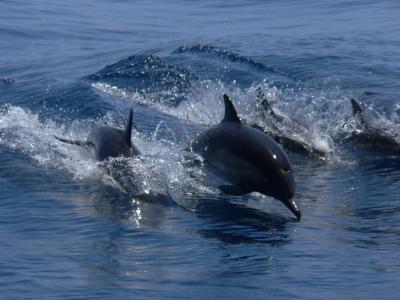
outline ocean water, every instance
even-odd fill
[[[0,299],[96,299],[116,297],[124,299],[201,299],[330,298],[353,299],[398,298],[400,279],[400,157],[398,152],[342,139],[351,132],[352,110],[349,99],[356,97],[374,117],[375,122],[398,141],[400,117],[400,5],[398,1],[259,1],[110,1],[15,1],[1,0],[0,8]],[[249,122],[263,123],[255,92],[261,86],[274,108],[309,129],[309,134],[295,137],[327,151],[325,158],[288,150],[297,186],[295,200],[302,212],[302,219],[298,222],[281,203],[256,193],[241,197],[226,196],[218,190],[218,179],[209,175],[187,149],[196,134],[219,122],[223,113],[222,93],[230,94],[240,115]],[[123,128],[130,106],[134,109],[135,128],[132,138],[144,154],[140,158],[116,159],[108,164],[98,163],[91,151],[54,140],[54,135],[83,140],[93,126],[105,124]],[[159,193],[160,197],[136,197],[151,191]],[[282,128],[286,135],[291,129]]]

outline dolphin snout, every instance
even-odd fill
[[[294,200],[290,199],[286,200],[281,200],[289,209],[300,221],[301,218],[301,212],[297,206]]]
[[[283,186],[285,186],[281,188],[281,196],[279,200],[288,207],[293,214],[299,219],[301,218],[301,213],[295,202],[292,198],[294,197],[295,191],[295,183],[293,175],[290,170],[291,169],[282,169],[283,176],[284,180],[283,181]]]

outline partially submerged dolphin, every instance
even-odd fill
[[[90,132],[86,141],[80,141],[70,140],[55,136],[54,137],[58,140],[66,143],[83,146],[93,147],[95,151],[96,157],[99,161],[112,157],[124,156],[127,157],[140,154],[140,152],[135,145],[131,142],[132,122],[133,112],[131,108],[130,110],[127,124],[124,130],[122,130],[107,126],[96,127]]]
[[[354,139],[362,143],[369,144],[373,144],[378,146],[381,148],[388,148],[396,150],[400,149],[399,141],[393,133],[393,128],[389,128],[388,124],[384,125],[383,123],[377,124],[377,122],[373,122],[373,118],[371,118],[371,114],[368,116],[365,109],[362,107],[363,106],[352,97],[350,100],[352,107],[353,115],[359,123],[357,128],[352,131],[350,136],[345,137],[345,139]],[[391,125],[395,126],[394,124]]]
[[[252,127],[259,129],[269,134],[279,143],[285,147],[292,150],[322,157],[329,155],[331,151],[331,146],[328,144],[333,144],[332,139],[328,136],[325,141],[321,140],[318,144],[314,142],[314,137],[312,131],[296,120],[274,110],[260,86],[257,90],[257,99],[262,110],[263,118],[271,129],[271,130],[257,124],[253,124]]]
[[[206,164],[212,167],[213,170],[231,183],[231,185],[223,185],[219,187],[223,192],[233,195],[241,195],[256,191],[279,200],[288,207],[299,220],[302,215],[296,204],[292,199],[295,192],[295,183],[288,157],[278,144],[264,132],[246,125],[241,122],[233,105],[229,97],[224,93],[225,113],[224,118],[220,124],[206,131],[195,140],[192,146],[193,151],[202,155]]]
[[[124,130],[106,126],[97,127],[91,130],[86,141],[82,141],[70,140],[55,136],[54,137],[58,140],[67,143],[95,149],[96,158],[100,161],[103,161],[109,158],[122,157],[130,157],[142,154],[132,142],[131,135],[133,123],[132,121],[133,113],[132,109],[130,109],[128,121]],[[138,186],[137,182],[134,177],[135,174],[131,172],[131,167],[126,162],[126,160],[118,160],[108,161],[104,166],[108,174],[118,183],[122,190],[129,194],[134,194],[136,198],[146,202],[168,204],[170,200],[169,196],[164,195],[158,192],[152,191],[142,191]]]

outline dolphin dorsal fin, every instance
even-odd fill
[[[353,113],[353,115],[359,118],[361,125],[367,128],[369,127],[367,119],[366,120],[364,113],[363,115],[363,110],[360,104],[353,98],[350,99],[352,105]]]
[[[224,120],[223,118],[222,122],[230,122],[241,123],[240,119],[237,114],[236,110],[230,98],[225,94],[223,95],[225,106],[225,111]]]
[[[262,108],[263,109],[269,114],[273,116],[275,116],[276,115],[272,108],[271,104],[269,103],[268,99],[264,93],[261,87],[258,87],[256,91],[257,91],[257,98]]]
[[[132,122],[133,116],[133,112],[132,107],[129,112],[129,114],[127,124],[124,132],[125,138],[126,143],[131,147],[132,147],[131,136],[133,121]]]
[[[354,116],[358,114],[361,114],[362,113],[362,109],[359,103],[353,98],[350,99],[352,105],[353,113]]]

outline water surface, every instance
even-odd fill
[[[51,1],[6,1],[0,1],[0,178],[0,291],[3,298],[82,298],[197,299],[334,298],[397,298],[400,266],[398,255],[400,244],[400,159],[398,153],[339,141],[345,124],[351,117],[350,97],[356,97],[374,112],[378,123],[388,125],[395,135],[400,121],[398,112],[400,95],[400,6],[397,1],[338,1],[334,3],[286,1],[143,1],[70,1],[64,4]],[[289,151],[297,185],[295,200],[304,215],[299,223],[279,201],[253,194],[243,197],[231,197],[218,192],[217,179],[206,176],[203,169],[193,162],[187,148],[194,135],[222,119],[222,93],[231,95],[240,115],[250,122],[259,121],[256,100],[256,87],[262,87],[276,109],[311,129],[313,141],[329,148],[330,154],[325,160]],[[107,166],[98,163],[90,151],[55,141],[53,135],[83,140],[93,126],[106,124],[123,128],[130,107],[134,107],[136,128],[132,138],[145,155],[140,159],[117,160]],[[167,196],[154,199],[135,197],[136,192],[154,191]],[[127,166],[121,175],[120,164]]]

